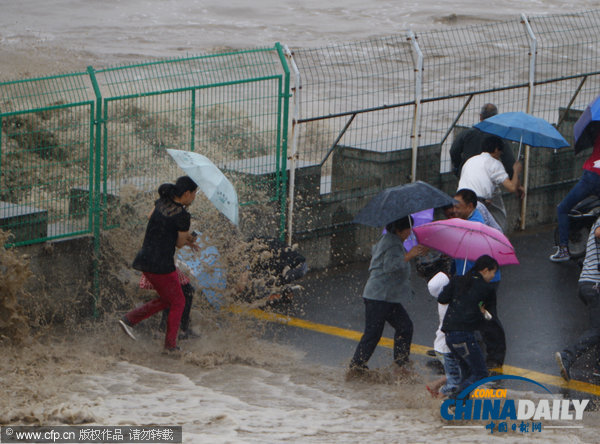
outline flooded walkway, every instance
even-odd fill
[[[546,228],[533,232],[519,233],[511,237],[521,265],[502,267],[502,279],[498,293],[498,311],[507,336],[507,355],[502,373],[525,376],[552,387],[558,393],[572,390],[600,396],[600,378],[593,375],[595,355],[584,357],[573,368],[571,381],[567,383],[560,375],[553,354],[569,345],[587,328],[588,320],[585,308],[577,296],[577,284],[580,267],[573,261],[559,264],[550,262],[548,258],[553,249],[553,228]],[[307,360],[338,367],[347,367],[364,327],[364,308],[361,297],[362,289],[368,277],[368,263],[360,263],[311,274],[302,283],[305,289],[293,306],[276,310],[281,317],[271,318],[273,322],[287,325],[285,329],[278,328],[278,337],[307,352]],[[412,280],[416,295],[404,304],[414,323],[414,333],[412,350],[413,360],[425,362],[430,359],[425,353],[432,348],[438,322],[436,301],[428,294],[425,280],[413,273]],[[393,331],[387,324],[382,342],[370,362],[370,367],[384,367],[390,364]],[[265,314],[255,313],[259,317],[266,318]]]

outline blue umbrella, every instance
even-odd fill
[[[522,112],[507,112],[493,116],[478,123],[474,126],[484,132],[498,136],[502,138],[520,143],[518,159],[520,157],[521,145],[524,144],[534,147],[543,147],[555,149],[569,146],[569,144],[554,126],[553,126],[545,120]]]
[[[574,150],[576,154],[582,150],[591,147],[594,143],[599,133],[600,127],[600,94],[594,101],[590,103],[575,124],[573,129],[575,141]]]

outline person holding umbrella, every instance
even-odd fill
[[[427,252],[427,248],[421,245],[416,245],[407,252],[403,244],[410,234],[413,223],[411,216],[407,216],[386,225],[386,233],[382,235],[372,251],[372,257],[369,268],[369,276],[362,295],[365,308],[365,326],[363,334],[351,361],[348,376],[359,375],[368,369],[367,364],[381,338],[385,323],[388,322],[395,330],[394,336],[393,359],[396,366],[395,372],[401,373],[406,372],[405,366],[408,362],[413,332],[413,324],[402,304],[402,300],[413,293],[410,282],[410,260]]]
[[[482,324],[480,332],[486,349],[486,365],[490,368],[502,367],[504,363],[506,352],[506,335],[502,324],[498,316],[497,305],[497,292],[500,284],[501,276],[499,268],[491,281],[491,285],[494,291],[487,304],[487,308],[493,317],[492,321]],[[487,223],[481,213],[477,208],[477,196],[472,190],[466,189],[459,189],[454,197],[457,202],[454,207],[454,216],[463,220],[474,221],[482,223],[493,228],[497,228]],[[465,275],[473,266],[475,262],[460,258],[454,260],[456,275]]]
[[[482,153],[467,160],[463,167],[457,189],[470,189],[474,191],[479,199],[483,202],[504,232],[506,228],[506,211],[499,186],[501,185],[510,192],[522,195],[524,190],[520,183],[519,176],[522,170],[522,163],[514,162],[512,179],[510,178],[500,160],[504,147],[504,141],[498,136],[490,135],[483,139]]]
[[[158,188],[159,199],[155,201],[155,206],[148,222],[142,247],[134,259],[133,267],[142,272],[158,293],[157,298],[125,314],[119,322],[121,328],[130,338],[136,339],[130,327],[162,310],[169,309],[164,347],[166,351],[174,351],[179,350],[176,343],[182,315],[185,305],[185,299],[176,269],[174,258],[175,249],[188,246],[194,249],[199,249],[195,243],[195,237],[190,230],[191,217],[186,208],[194,201],[198,187],[196,183],[186,175],[178,178],[175,184],[165,183]]]

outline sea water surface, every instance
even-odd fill
[[[488,1],[467,0],[449,1],[424,0],[417,2],[378,0],[333,0],[329,1],[309,0],[298,1],[286,0],[229,0],[225,2],[214,0],[57,0],[50,2],[39,0],[3,0],[0,4],[0,47],[3,57],[13,56],[10,66],[0,66],[0,73],[4,74],[22,66],[14,57],[34,57],[29,68],[32,72],[40,72],[47,68],[83,68],[92,61],[102,64],[125,63],[133,59],[192,55],[215,48],[245,48],[271,46],[277,41],[292,47],[319,47],[334,43],[340,43],[413,31],[435,30],[489,21],[518,20],[522,13],[530,15],[559,14],[585,10],[599,6],[593,0],[528,0],[524,1],[510,0]],[[43,64],[48,58],[49,66]]]

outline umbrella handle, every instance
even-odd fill
[[[466,268],[467,260],[469,252],[469,244],[467,244],[467,249],[464,262],[463,264],[463,268],[462,275],[464,276],[466,272]],[[463,239],[464,241],[464,236]]]
[[[522,138],[523,136],[521,135],[519,146],[518,155],[516,160],[518,161],[520,158],[521,149],[522,145]]]

